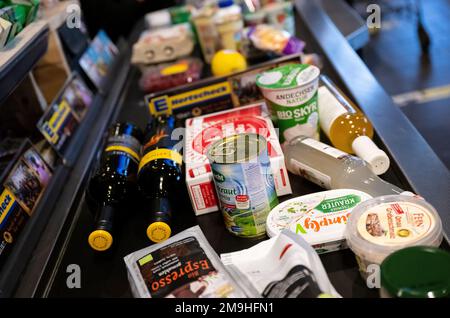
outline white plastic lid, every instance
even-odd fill
[[[439,246],[442,241],[442,222],[436,210],[428,203],[422,199],[414,197],[402,195],[387,195],[368,200],[355,207],[349,219],[345,232],[345,237],[350,248],[365,264],[381,264],[384,259],[390,254],[398,250],[411,246]]]
[[[376,175],[380,175],[384,173],[388,170],[390,163],[389,158],[385,152],[377,147],[377,146],[369,137],[365,136],[359,136],[353,141],[352,146],[353,150],[357,156],[366,161],[371,169]]]

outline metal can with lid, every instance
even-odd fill
[[[261,135],[249,133],[228,136],[212,144],[208,151],[208,156],[211,166],[216,192],[227,230],[240,237],[256,237],[263,236],[266,231],[266,220],[269,213],[278,203],[274,182],[271,170],[266,139]]]

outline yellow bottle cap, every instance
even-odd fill
[[[110,248],[112,244],[113,240],[113,239],[112,235],[108,232],[104,230],[95,230],[89,235],[88,240],[89,244],[94,250],[99,251],[104,251]]]
[[[149,225],[146,232],[148,237],[151,241],[156,242],[156,243],[161,242],[169,238],[171,234],[171,230],[170,226],[166,223],[162,222],[154,222]]]

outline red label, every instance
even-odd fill
[[[232,111],[228,111],[228,112],[216,114],[215,115],[205,116],[204,120],[202,121],[205,123],[211,122],[222,121],[230,118],[243,117],[243,116],[250,117],[261,116],[262,114],[262,106],[263,105],[259,104],[252,107],[248,107],[243,109],[241,108],[237,108]]]
[[[217,206],[217,201],[214,189],[213,182],[206,182],[204,183],[190,186],[190,189],[196,209],[197,210],[201,210]]]
[[[206,128],[193,139],[192,147],[197,153],[205,154],[208,148],[208,146],[217,140],[238,133],[256,133],[266,138],[270,137],[270,132],[266,122],[263,118],[253,117],[244,117],[233,114],[233,117],[227,118],[211,126]],[[271,151],[271,147],[269,147],[269,154]]]
[[[400,205],[398,204],[391,204],[391,206],[396,213],[397,214],[404,214],[404,212]]]
[[[194,178],[204,174],[212,172],[209,164],[204,164],[206,165],[190,169],[189,170],[189,174],[191,178]]]
[[[236,199],[237,202],[247,202],[248,200],[248,196],[246,195],[236,195],[235,199]]]

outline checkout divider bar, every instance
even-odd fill
[[[362,109],[371,122],[380,139],[387,149],[415,193],[421,195],[435,207],[441,217],[446,238],[449,242],[450,228],[450,174],[448,170],[422,136],[398,107],[393,103],[392,99],[381,86],[367,67],[336,27],[320,5],[317,0],[296,0],[295,5],[297,12],[321,48],[327,60],[334,61],[332,67],[352,96],[357,105]]]

